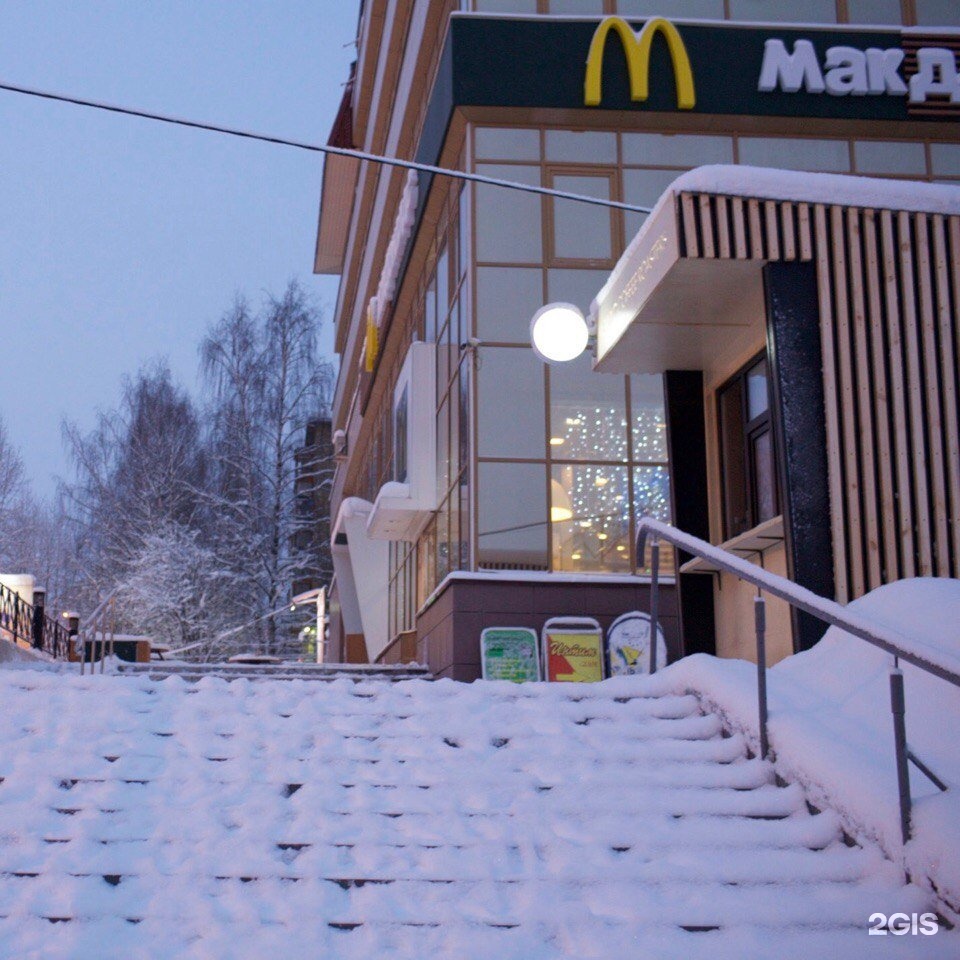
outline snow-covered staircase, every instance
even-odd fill
[[[935,906],[874,848],[850,845],[834,812],[811,812],[798,785],[778,786],[771,765],[751,758],[740,735],[729,736],[692,696],[652,696],[648,680],[631,678],[587,686],[333,680],[327,683],[91,676],[0,671],[6,737],[0,765],[0,958],[231,958],[429,958],[538,960],[553,957],[670,959],[957,957],[957,942],[947,930],[935,937],[868,937],[867,918],[875,912],[923,912]]]
[[[206,677],[218,677],[229,680],[242,679],[316,680],[329,681],[345,677],[356,680],[387,680],[396,681],[431,677],[428,668],[417,664],[321,664],[290,661],[257,664],[220,662],[214,663],[198,663],[156,660],[149,663],[118,662],[116,669],[119,674],[146,676],[156,681],[169,676],[178,676],[185,680],[196,681]]]

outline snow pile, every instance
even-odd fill
[[[903,863],[915,880],[936,888],[955,910],[960,910],[960,718],[960,689],[907,664],[902,664],[906,694],[906,723],[909,748],[950,788],[943,794],[912,764],[913,838],[905,850],[901,841],[889,680],[894,658],[833,626],[812,650],[790,657],[769,671],[768,688],[770,739],[781,775],[804,784],[813,802],[824,804],[839,812],[850,831],[879,842],[888,855]],[[954,662],[960,654],[960,580],[925,578],[891,583],[850,604],[848,609],[865,620],[902,634],[937,661]],[[695,690],[754,741],[758,737],[755,666],[741,661],[724,661],[700,655],[675,664],[661,675],[672,690]]]
[[[618,678],[594,685],[427,682],[225,680],[64,675],[0,670],[7,739],[0,763],[0,958],[119,958],[388,958],[454,957],[458,960],[645,957],[654,960],[805,960],[811,956],[956,958],[957,936],[868,937],[870,913],[927,912],[934,903],[873,845],[846,847],[835,813],[811,814],[799,786],[778,786],[770,764],[749,757],[744,736],[727,734],[695,697],[666,691],[680,674]]]

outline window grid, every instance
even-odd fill
[[[534,12],[542,14],[571,12],[560,1],[551,10],[551,0],[519,0],[515,5],[506,0],[463,0],[462,8],[485,12]],[[596,0],[591,4],[583,4],[584,15],[597,16],[619,14],[629,17],[641,17],[653,14],[636,14],[636,8],[627,0]],[[891,25],[917,25],[919,10],[920,23],[924,22],[923,13],[927,0],[899,0],[900,19],[890,21]],[[846,0],[833,0],[833,19],[823,22],[848,23],[864,22],[861,18],[856,18],[855,6]],[[751,14],[737,17],[737,0],[723,0],[716,5],[718,10],[722,7],[722,19],[730,21],[763,19]],[[674,14],[677,19],[703,15],[692,9],[688,14],[678,11]],[[807,22],[801,11],[792,14],[798,22]],[[874,17],[865,22],[878,23],[878,18]],[[879,23],[888,22],[881,17]]]
[[[527,462],[543,465],[548,497],[554,466],[611,464],[607,461],[568,460],[553,454],[548,443],[546,419],[543,455],[525,459],[471,457],[465,452],[462,435],[475,433],[476,384],[470,375],[472,351],[461,349],[471,336],[478,336],[475,305],[477,268],[523,269],[540,271],[543,302],[547,302],[550,270],[610,269],[632,234],[621,211],[611,211],[613,255],[610,259],[561,259],[552,256],[553,202],[550,198],[542,198],[543,260],[525,262],[471,259],[466,243],[460,244],[459,225],[469,210],[471,237],[476,220],[470,207],[476,190],[468,185],[448,199],[439,222],[434,248],[422,276],[406,338],[433,339],[438,349],[438,416],[447,458],[440,508],[417,546],[400,544],[391,551],[391,635],[412,627],[414,614],[449,570],[475,567],[477,561],[469,556],[471,516],[476,524],[476,498],[467,497],[476,465],[483,462]],[[942,159],[955,145],[932,138],[917,140],[831,138],[822,136],[813,139],[844,142],[850,172],[903,179],[960,181],[960,170]],[[637,132],[616,133],[616,164],[547,161],[546,128],[511,128],[539,130],[540,160],[518,160],[489,153],[477,162],[539,170],[539,183],[552,184],[555,177],[583,175],[609,177],[613,199],[628,198],[623,176],[626,171],[659,171],[679,174],[691,166],[655,156],[648,164],[625,156],[625,140]],[[371,500],[392,472],[392,388],[389,403],[379,412],[364,491]],[[923,172],[874,172],[884,143],[895,153],[899,144],[920,144],[923,148]],[[634,459],[632,431],[629,427],[630,457],[622,463],[627,469],[630,506],[628,545],[631,569],[637,571],[635,552],[637,471],[665,466],[657,461]],[[761,140],[753,136],[713,133],[665,134],[681,143],[684,137],[708,138],[715,145],[727,143],[734,163],[740,160],[741,143]],[[430,298],[438,296],[435,275],[438,256],[448,269],[449,303],[430,308]],[[523,338],[484,341],[484,348],[529,346]],[[545,374],[545,416],[549,418],[549,374]],[[389,380],[395,382],[405,348],[394,364]],[[553,558],[552,529],[548,523],[548,560]],[[628,383],[627,387],[627,423],[633,425]],[[796,138],[785,135],[763,138],[770,142]],[[465,422],[459,408],[465,403],[467,418]]]

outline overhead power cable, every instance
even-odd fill
[[[168,115],[0,82],[0,90],[139,118],[303,150],[310,152],[339,156],[441,176],[598,206],[645,214],[651,212],[651,208],[619,201],[558,190],[552,188],[489,177],[479,174],[336,146],[311,143]]]

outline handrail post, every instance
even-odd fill
[[[910,839],[911,802],[905,721],[905,699],[903,675],[900,669],[891,669],[890,676],[891,710],[893,715],[901,826],[902,839],[905,845]]]
[[[765,600],[761,595],[754,598],[757,664],[757,682],[759,721],[760,751],[761,759],[766,760],[769,752],[768,732],[767,728],[768,718],[767,689],[767,664],[765,640],[766,617],[765,610]]]
[[[651,539],[651,593],[650,608],[649,671],[651,675],[657,671],[657,667],[659,602],[659,586],[658,582],[659,570],[659,539],[655,534]]]

